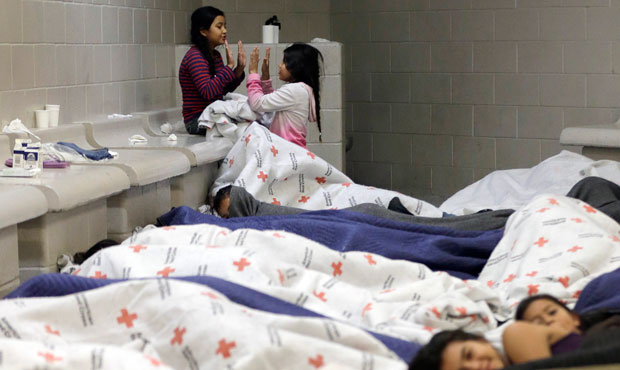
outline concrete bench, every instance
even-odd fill
[[[19,271],[18,246],[18,224],[38,217],[44,214],[48,211],[47,201],[44,194],[40,190],[33,186],[13,185],[8,185],[0,184],[0,202],[4,211],[0,215],[0,254],[2,257],[0,260],[0,298],[4,296],[18,286],[20,282]]]
[[[595,160],[609,159],[610,160],[620,161],[620,122],[611,124],[587,126],[581,127],[570,127],[563,130],[560,137],[560,143],[563,145],[570,145],[583,146],[582,153],[583,155]]]
[[[183,123],[182,109],[179,107],[169,108],[160,110],[134,113],[132,115],[140,117],[143,119],[143,124],[144,130],[153,136],[168,136],[168,134],[163,133],[161,130],[161,125],[168,123],[174,126],[175,124],[181,126]],[[184,132],[175,132],[176,136],[183,135],[196,136],[183,131]]]
[[[117,149],[119,157],[112,160],[99,162],[77,163],[72,167],[113,167],[122,170],[128,179],[132,187],[107,200],[107,229],[108,237],[119,241],[130,236],[135,227],[155,223],[158,216],[168,211],[171,207],[171,182],[176,177],[187,173],[190,169],[190,162],[184,154],[175,151],[159,150]],[[71,142],[85,149],[97,149],[87,142],[85,126],[81,124],[62,125],[52,129],[39,130],[35,133],[41,137],[42,142],[54,142],[62,141]]]
[[[89,144],[96,148],[108,147],[114,149],[149,151],[149,150],[166,151],[183,154],[190,162],[191,170],[183,175],[173,178],[171,184],[171,205],[176,207],[184,205],[197,208],[205,203],[210,185],[214,181],[217,170],[217,162],[226,156],[232,145],[229,140],[223,139],[206,142],[204,136],[190,135],[177,135],[177,141],[170,141],[167,136],[154,136],[144,129],[142,116],[126,119],[116,119],[84,123]],[[147,143],[131,144],[128,139],[135,134],[142,135],[147,139]]]
[[[19,270],[21,280],[43,273],[56,271],[56,263],[58,254],[70,254],[85,250],[100,240],[107,238],[107,199],[129,188],[129,179],[122,169],[112,166],[72,166],[67,168],[55,169],[44,169],[37,177],[27,178],[0,177],[0,185],[18,185],[34,187],[43,195],[46,201],[46,213],[18,224]],[[12,140],[8,135],[0,135],[0,160],[4,161],[11,157],[13,145]]]

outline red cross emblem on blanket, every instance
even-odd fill
[[[120,324],[125,324],[127,328],[129,328],[133,327],[133,321],[137,319],[138,315],[135,313],[129,314],[129,313],[125,307],[121,311],[121,316],[117,317],[116,319],[119,325]]]
[[[277,270],[278,274],[279,280],[282,286],[284,283],[284,279],[285,279],[283,274],[280,269]]]
[[[573,253],[578,251],[579,250],[583,249],[582,247],[578,246],[574,246],[567,250],[569,252],[573,252]]]
[[[274,232],[273,235],[274,237],[279,238],[285,238],[285,236],[278,233],[279,232]]]
[[[572,218],[570,219],[576,223],[581,223],[583,222],[582,219],[578,218]]]
[[[504,281],[505,283],[512,282],[516,276],[515,274],[510,274]]]
[[[233,265],[237,266],[238,271],[243,271],[245,267],[249,266],[251,263],[246,260],[247,259],[243,257],[238,261],[233,262]]]
[[[538,271],[533,271],[525,274],[527,275],[525,276],[532,277],[536,276],[537,272]]]
[[[93,275],[88,278],[101,279],[107,279],[107,274],[102,274],[102,272],[100,271],[96,271],[94,275]]]
[[[337,262],[332,262],[331,266],[333,269],[333,276],[337,276],[342,275],[342,270],[341,270],[343,263],[341,262],[335,263]]]
[[[570,278],[567,276],[563,276],[565,277],[560,277],[559,276],[558,281],[563,284],[562,285],[566,288],[568,287]]]
[[[372,310],[372,303],[367,303],[365,307],[363,308],[362,313],[362,317],[364,317],[367,312],[371,310]]]
[[[425,330],[431,333],[433,333],[434,330],[435,329],[429,326],[424,326],[423,330]]]
[[[466,316],[467,314],[467,309],[464,307],[457,307],[455,308],[458,313],[462,316]]]
[[[272,146],[272,148],[270,150],[272,153],[274,157],[276,157],[278,153],[278,150],[274,147],[276,146]]]
[[[229,164],[229,168],[231,168],[234,162],[234,157],[230,159],[228,163]]]
[[[267,181],[266,180],[268,177],[268,175],[266,174],[261,170],[259,174],[258,176],[257,174],[257,178],[261,179],[263,183]]]
[[[442,317],[441,316],[441,315],[438,309],[436,308],[438,307],[432,307],[431,312],[438,318]]]
[[[556,199],[552,198],[548,199],[550,204],[553,205],[559,205],[559,203]]]
[[[73,272],[72,275],[78,275],[78,274],[81,270],[81,268],[79,268]]]
[[[317,293],[315,289],[313,292],[313,295],[320,299],[321,301],[325,302],[328,300],[325,298],[325,294],[327,293],[323,292]]]
[[[170,273],[174,272],[176,270],[173,268],[168,267],[170,266],[166,266],[165,268],[157,272],[157,275],[162,275],[162,277],[168,277]]]
[[[53,353],[49,352],[38,352],[37,355],[43,357],[47,363],[53,363],[56,361],[60,361],[64,358],[60,357],[56,357]]]
[[[311,157],[313,159],[315,159],[316,155],[311,152],[307,152],[307,155]]]
[[[158,361],[152,357],[145,355],[144,354],[144,358],[145,358],[150,361],[153,366],[157,367],[161,366],[161,362]]]
[[[161,228],[166,231],[171,231],[176,230],[176,227],[172,226],[166,226]]]
[[[247,146],[247,144],[248,144],[250,140],[251,134],[247,134],[249,135],[244,139]]]
[[[342,183],[342,186],[349,187],[351,184],[352,183]]]
[[[579,298],[580,295],[582,291],[581,290],[578,290],[573,294],[573,298]]]
[[[550,209],[546,207],[544,207],[542,208],[537,210],[536,212],[539,213],[543,213],[548,210]]]
[[[302,195],[300,199],[297,201],[300,203],[306,203],[310,198],[311,197],[307,197]]]
[[[218,296],[216,295],[212,292],[201,292],[201,295],[204,295],[210,298],[211,299],[218,299]]]
[[[140,245],[137,245],[133,246],[129,246],[129,249],[133,249],[133,252],[136,253],[140,253],[141,250],[146,249],[147,249],[147,246]]]
[[[278,198],[273,198],[272,204],[277,205],[281,205],[281,202],[276,199]]]
[[[45,325],[45,329],[47,333],[59,336],[60,335],[58,330],[53,330],[49,325]]]
[[[149,361],[150,361],[153,366],[158,367],[161,365],[161,362],[149,356],[145,355],[143,356]]]
[[[609,236],[613,242],[620,242],[620,238],[616,237],[618,236],[613,235],[611,236]]]
[[[182,345],[183,341],[183,336],[185,333],[186,332],[186,328],[179,329],[178,327],[174,329],[174,337],[171,339],[170,344],[173,345],[175,344]]]
[[[326,178],[324,177],[315,177],[315,179],[319,185],[320,184],[326,183]]]
[[[583,207],[586,211],[588,213],[597,213],[596,209],[593,207],[589,205],[583,205]]]
[[[541,236],[534,244],[534,245],[538,245],[538,247],[542,247],[547,243],[550,241]]]
[[[528,285],[528,295],[530,295],[530,296],[538,293],[539,291],[539,284],[530,284],[532,285]]]
[[[492,280],[488,280],[487,282],[487,286],[490,287],[494,287],[492,286],[496,283]]]
[[[236,347],[236,343],[234,341],[228,342],[227,343],[225,339],[221,339],[218,343],[218,348],[215,353],[217,354],[221,354],[223,358],[228,358],[231,356],[230,351],[232,348]]]
[[[323,366],[324,364],[324,360],[322,355],[320,354],[318,354],[315,358],[309,357],[308,359],[308,363],[315,368],[317,368],[317,369]]]
[[[364,256],[367,260],[369,265],[375,265],[377,264],[375,260],[374,260],[372,255],[368,254],[365,254]]]

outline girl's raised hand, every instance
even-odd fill
[[[258,47],[255,47],[252,52],[250,57],[249,72],[250,74],[254,73],[258,73],[258,69],[259,51]]]
[[[234,59],[233,54],[229,47],[227,40],[225,40],[226,61],[226,63],[229,68],[233,69],[234,65]]]
[[[235,73],[238,78],[242,76],[247,60],[245,50],[242,41],[238,41],[238,50],[237,65],[235,69]],[[232,57],[232,52],[231,55]]]
[[[270,77],[269,69],[270,49],[268,46],[266,49],[265,59],[264,57],[261,68],[261,80],[268,80]]]

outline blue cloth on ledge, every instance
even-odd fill
[[[296,215],[244,217],[224,219],[198,212],[188,207],[182,206],[171,210],[157,219],[161,225],[211,224],[231,229],[248,228],[262,230],[285,230],[308,238],[340,252],[361,251],[378,254],[391,259],[399,259],[422,263],[434,271],[445,271],[454,276],[465,279],[476,279],[491,254],[503,235],[503,229],[487,231],[462,231],[441,227],[411,224],[389,220],[355,212],[340,210],[313,211]]]
[[[97,160],[110,159],[114,157],[109,153],[108,148],[104,148],[91,150],[87,150],[80,147],[73,143],[65,142],[58,142],[57,144],[66,146],[76,151],[81,155],[89,159],[93,160]]]
[[[202,284],[220,292],[234,302],[255,309],[278,314],[284,314],[293,316],[327,318],[317,313],[268,295],[223,279],[207,276],[190,276],[188,277],[170,278],[190,282]],[[62,296],[98,288],[127,280],[113,279],[93,279],[64,274],[44,274],[29,279],[4,298],[52,297]],[[417,353],[421,345],[385,335],[372,332],[367,330],[368,333],[372,335],[400,357],[404,361],[409,363]]]

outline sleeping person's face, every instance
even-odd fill
[[[456,341],[452,342],[446,346],[442,353],[441,370],[491,370],[502,369],[505,365],[503,357],[499,353],[490,343],[482,340],[467,340],[465,341]]]
[[[531,302],[523,314],[523,320],[531,323],[548,326],[553,326],[567,330],[571,332],[578,332],[578,329],[580,322],[578,315],[550,300],[542,298]]]

